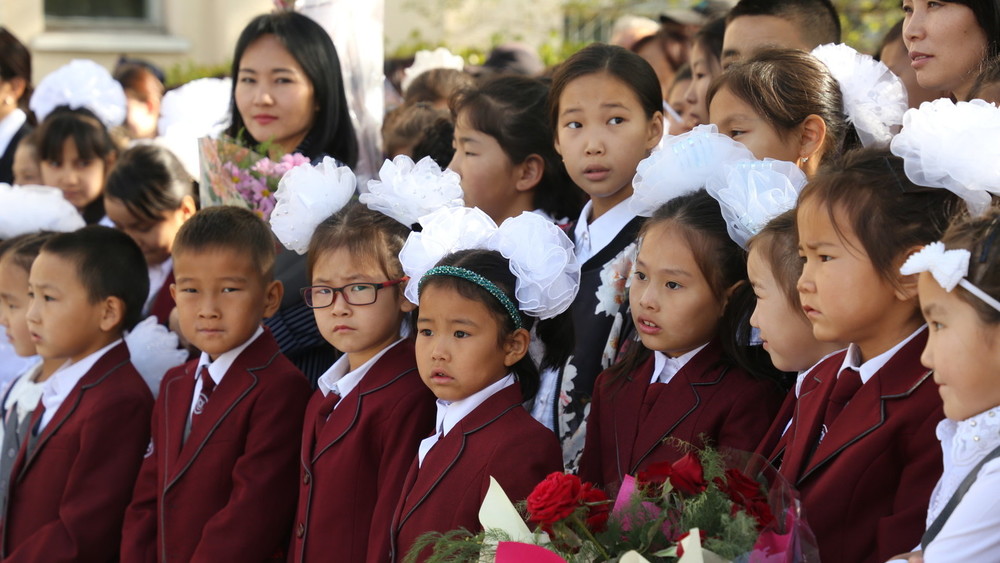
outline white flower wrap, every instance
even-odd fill
[[[805,175],[794,163],[770,159],[760,160],[742,160],[724,165],[719,173],[710,177],[706,184],[706,191],[719,202],[731,238],[745,249],[747,241],[756,234],[773,218],[795,207],[799,193],[808,181]]]
[[[0,183],[0,240],[5,240],[19,235],[41,231],[71,232],[85,226],[85,222],[75,207],[64,198],[60,189],[54,187],[33,185],[16,186]]]
[[[158,323],[156,317],[148,317],[134,327],[124,338],[130,353],[132,363],[136,369],[149,386],[154,396],[157,395],[161,380],[168,370],[185,362],[188,356],[187,350],[179,349],[179,340],[177,335]]]
[[[444,207],[458,207],[464,205],[460,176],[452,170],[441,170],[440,166],[430,157],[425,157],[415,164],[407,155],[399,155],[393,159],[385,161],[379,171],[379,179],[368,181],[368,192],[360,195],[360,201],[371,209],[384,214],[409,227],[418,222],[420,218]]]
[[[860,53],[845,44],[825,44],[815,48],[811,53],[826,65],[839,84],[842,93],[845,112],[857,131],[864,147],[889,144],[902,123],[903,115],[908,107],[908,98],[904,83],[883,63],[875,60],[869,55]]]
[[[465,61],[461,56],[452,54],[449,50],[443,47],[440,47],[432,51],[424,50],[418,51],[415,55],[413,64],[404,70],[404,76],[401,85],[404,94],[416,77],[427,71],[442,68],[446,69],[463,70],[465,65]]]
[[[1000,142],[1000,108],[981,100],[957,103],[945,98],[922,103],[919,108],[907,110],[903,119],[903,131],[892,140],[891,152],[904,159],[904,167],[907,177],[917,185],[945,188],[964,199],[973,214],[980,215],[990,206],[991,194],[1000,194]]]
[[[661,148],[639,163],[633,182],[634,193],[630,202],[630,208],[635,214],[649,217],[659,207],[672,199],[703,188],[709,177],[718,171],[723,164],[742,159],[752,159],[753,155],[749,149],[725,135],[719,134],[715,125],[699,125],[689,132],[670,138]]]
[[[400,258],[404,271],[410,278],[405,291],[406,296],[412,303],[418,303],[420,279],[445,256],[457,251],[476,248],[497,251],[510,261],[510,268],[516,279],[515,294],[520,312],[543,319],[551,318],[567,310],[579,290],[580,266],[573,251],[573,244],[558,227],[539,215],[528,212],[506,220],[499,228],[489,216],[478,208],[455,207],[442,209],[420,218],[423,231],[411,233],[400,253]]]
[[[355,192],[357,179],[348,166],[339,166],[332,157],[325,157],[317,166],[301,165],[291,169],[283,176],[275,193],[276,205],[270,217],[271,229],[285,247],[301,255],[306,252],[313,233],[319,224],[348,204]]]
[[[88,108],[108,128],[122,124],[126,119],[127,105],[126,95],[122,87],[105,68],[93,61],[85,59],[76,59],[47,75],[36,88],[28,104],[40,123],[57,107],[65,105],[73,109]]]

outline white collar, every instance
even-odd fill
[[[213,362],[207,353],[202,351],[197,368],[194,373],[195,380],[198,380],[202,366],[208,366],[209,373],[215,383],[219,384],[227,372],[240,354],[263,333],[263,328],[259,325],[254,334],[246,341],[237,347],[221,354]]]
[[[44,416],[39,427],[39,434],[52,418],[60,406],[79,382],[107,352],[122,342],[120,338],[76,362],[68,361],[61,366],[47,379],[43,385],[41,401],[45,408]]]
[[[844,369],[849,368],[859,372],[862,384],[867,383],[875,374],[891,360],[894,355],[917,335],[927,328],[925,324],[887,351],[863,363],[860,363],[860,349],[853,343],[850,344],[838,374]]]
[[[961,421],[955,421],[946,418],[938,423],[936,433],[941,443],[943,458],[943,472],[932,494],[928,509],[928,522],[932,522],[942,510],[962,482],[974,467],[988,454],[1000,444],[1000,405]]]
[[[579,263],[584,263],[603,249],[624,229],[627,224],[635,218],[635,214],[630,210],[629,203],[633,196],[630,196],[603,214],[592,222],[589,221],[593,206],[593,202],[589,201],[585,204],[574,228],[575,249]]]
[[[165,261],[156,265],[148,266],[149,284],[149,293],[143,308],[144,314],[147,314],[160,291],[162,289],[172,270],[172,257],[168,257]]]
[[[5,153],[10,144],[10,142],[26,121],[27,116],[23,110],[17,108],[10,113],[7,117],[0,121],[0,154]]]
[[[669,383],[678,372],[696,355],[706,347],[708,342],[678,357],[671,357],[660,351],[654,351],[654,368],[650,383]]]
[[[332,366],[318,378],[317,386],[325,397],[332,391],[342,398],[347,396],[361,381],[374,364],[380,360],[387,352],[401,342],[401,338],[381,350],[355,370],[349,371],[349,359],[346,353],[336,360]]]
[[[483,389],[459,401],[450,402],[438,399],[436,403],[437,410],[436,417],[435,432],[430,436],[422,440],[418,448],[418,467],[422,466],[425,456],[441,437],[448,434],[463,418],[472,412],[493,395],[506,388],[512,386],[515,382],[514,374],[509,374]]]
[[[842,349],[830,353],[826,355],[813,365],[805,370],[798,373],[794,391],[797,399],[800,395],[802,383],[805,379],[813,370],[827,359],[844,350]]]

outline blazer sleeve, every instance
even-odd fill
[[[755,380],[744,386],[731,403],[731,407],[721,427],[717,445],[749,452],[755,451],[767,433],[779,411],[783,397],[778,389],[768,382]]]
[[[910,551],[918,543],[925,529],[927,511],[930,495],[942,471],[941,448],[936,436],[936,426],[944,416],[941,406],[931,410],[923,421],[906,440],[904,449],[900,454],[905,463],[900,470],[892,514],[879,518],[876,537],[879,561],[884,561],[896,554]]]
[[[123,518],[149,438],[149,423],[152,407],[152,398],[122,393],[108,400],[95,403],[81,423],[79,449],[69,474],[60,503],[58,519],[42,526],[27,538],[5,559],[3,563],[38,562],[102,561],[114,559],[120,545]]]
[[[282,384],[262,391],[257,397],[249,418],[245,449],[232,468],[233,488],[226,506],[208,520],[192,557],[191,562],[248,561],[260,560],[274,555],[276,549],[284,549],[294,518],[303,416],[310,394],[307,381],[297,373],[295,377],[282,376]]]
[[[151,422],[151,439],[134,488],[130,505],[126,511],[122,535],[121,561],[156,563],[158,519],[157,521],[158,489],[159,446],[155,442],[158,437],[163,435],[159,432],[160,419],[162,412],[162,402],[156,401]]]

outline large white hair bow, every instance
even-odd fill
[[[911,255],[900,269],[900,274],[907,275],[929,272],[942,288],[951,293],[956,286],[962,287],[1000,312],[1000,302],[967,280],[968,270],[971,254],[967,249],[957,249],[947,250],[943,242],[938,241],[927,245],[919,251]]]
[[[416,77],[428,71],[440,68],[446,69],[463,70],[465,62],[461,56],[452,54],[447,48],[439,47],[433,51],[425,50],[416,51],[413,64],[403,71],[404,75],[401,85],[404,94]]]
[[[516,279],[515,295],[521,312],[542,319],[551,318],[567,310],[574,300],[579,289],[580,267],[575,255],[572,243],[562,231],[547,219],[535,213],[525,212],[519,216],[507,219],[498,227],[486,213],[477,208],[458,207],[442,209],[419,219],[423,231],[411,233],[399,256],[405,272],[410,278],[404,294],[411,302],[418,303],[419,284],[422,277],[445,256],[457,251],[477,248],[497,251],[510,261],[510,269]]]
[[[639,162],[633,182],[634,193],[630,202],[630,208],[636,215],[651,216],[656,209],[672,199],[703,188],[709,177],[716,173],[723,164],[738,160],[754,158],[752,152],[739,142],[719,133],[715,125],[700,125],[688,132],[671,138],[644,160]]]
[[[385,161],[379,171],[379,178],[368,181],[368,192],[360,195],[359,200],[371,209],[382,213],[409,227],[418,222],[419,218],[444,207],[456,207],[464,205],[460,176],[450,169],[443,170],[431,157],[425,157],[415,164],[409,156],[399,155],[393,159]]]
[[[347,205],[356,191],[356,177],[348,166],[339,166],[336,160],[327,156],[317,166],[302,165],[291,169],[283,176],[275,193],[276,204],[269,221],[273,232],[286,248],[303,255],[307,251],[313,232],[320,223]]]
[[[70,232],[86,226],[83,218],[73,205],[66,200],[58,188],[34,185],[16,186],[0,183],[0,240],[5,240],[19,235],[42,231]]]
[[[883,63],[875,60],[869,55],[860,53],[845,44],[825,44],[815,48],[811,53],[826,65],[840,86],[846,115],[855,128],[863,145],[867,146],[888,144],[899,129],[904,113],[908,107],[908,99],[904,83]]]
[[[751,159],[725,164],[718,173],[710,177],[706,183],[706,191],[719,202],[731,238],[745,249],[749,239],[755,235],[773,218],[795,207],[799,193],[808,181],[805,175],[794,163],[770,159],[760,160]]]
[[[73,109],[86,108],[93,112],[104,125],[108,128],[122,124],[126,119],[127,103],[126,96],[122,87],[105,68],[90,59],[76,59],[47,75],[37,86],[31,98],[29,105],[39,121],[43,121],[57,107],[65,105]]]
[[[891,152],[904,159],[904,169],[910,181],[922,186],[945,188],[962,198],[973,215],[981,215],[991,205],[991,194],[1000,194],[1000,130],[1000,109],[982,100],[955,103],[949,99],[942,99],[922,103],[919,108],[909,110],[904,114],[902,131],[891,142]]]

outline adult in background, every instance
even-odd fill
[[[32,93],[31,74],[31,56],[27,48],[11,33],[5,27],[0,27],[0,183],[12,183],[14,154],[20,140],[32,130],[34,119],[27,106]]]

